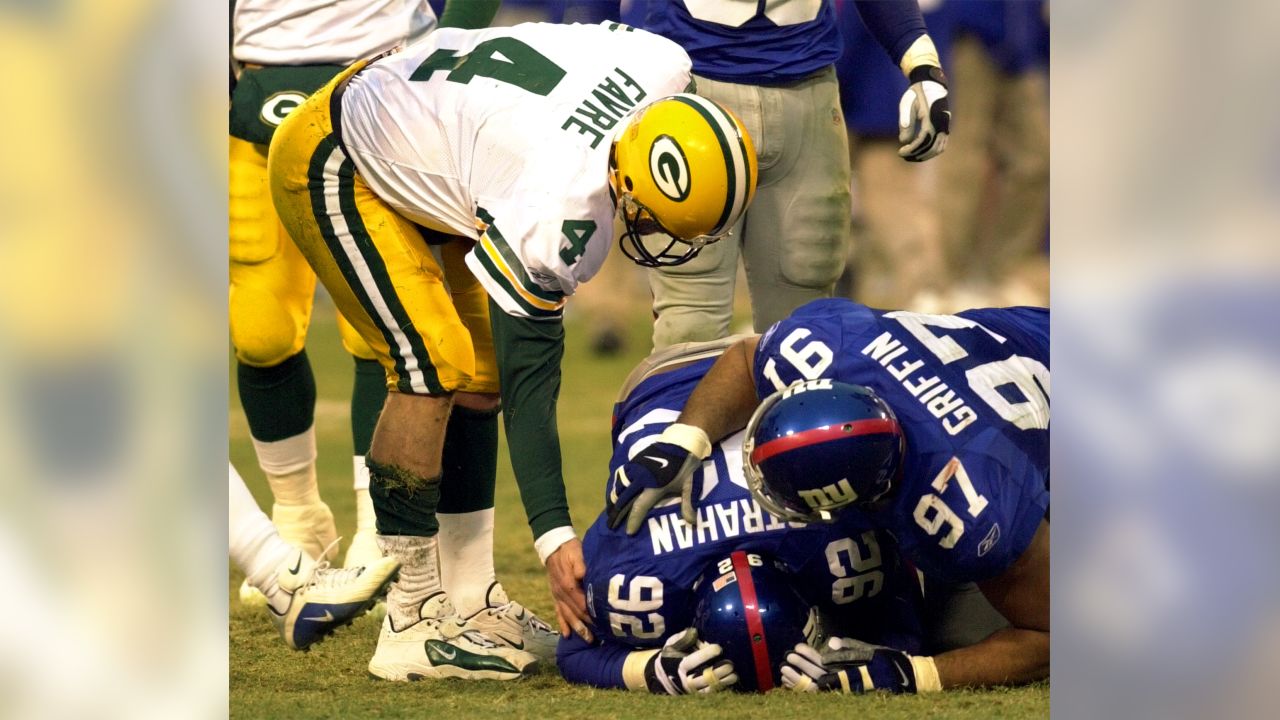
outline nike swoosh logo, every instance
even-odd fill
[[[902,667],[895,663],[894,666],[897,670],[902,680],[903,687],[906,687],[910,685],[910,681]]]
[[[453,660],[456,658],[456,650],[451,646],[437,647],[437,652],[446,659]],[[449,650],[446,653],[445,647]]]
[[[301,563],[302,558],[302,554],[299,553],[297,561],[294,566],[290,571],[291,574],[295,574],[299,571]]]
[[[647,459],[660,464],[659,468],[664,468],[669,465],[669,461],[667,459],[658,457],[650,456],[643,456]]]
[[[323,615],[304,618],[306,620],[321,622],[330,622],[335,619],[334,615],[330,611],[326,610]]]

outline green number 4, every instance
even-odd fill
[[[468,54],[456,56],[454,50],[439,48],[417,68],[410,77],[410,81],[428,81],[437,71],[444,70],[448,81],[467,85],[476,77],[484,77],[515,86],[538,95],[547,96],[560,82],[567,72],[523,41],[510,37],[496,37],[480,43]]]
[[[559,254],[564,263],[571,266],[583,255],[588,241],[592,236],[597,228],[596,222],[589,220],[565,220],[562,225],[562,234],[569,242],[569,246],[561,249]]]

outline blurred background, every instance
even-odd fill
[[[1046,54],[1052,60],[1054,340],[1059,389],[1054,587],[1054,712],[1065,717],[1270,717],[1280,692],[1280,586],[1279,337],[1280,137],[1273,129],[1280,7],[1260,0],[1081,0],[1054,3],[1052,48],[1042,27],[1027,37],[1014,15],[1048,25],[1049,3],[1003,2],[1000,22],[959,18],[982,1],[922,2],[952,81],[957,133],[943,158],[900,180],[912,205],[885,229],[875,220],[875,141],[885,130],[845,101],[855,171],[854,234],[848,292],[873,304],[916,304],[919,309],[1043,301],[1049,238],[1044,111]],[[0,0],[4,112],[0,112],[0,241],[4,296],[0,326],[0,434],[6,471],[0,478],[0,610],[0,712],[9,717],[181,717],[225,715],[228,665],[223,466],[228,436],[226,304],[226,10],[221,4],[63,0]],[[629,358],[647,351],[645,288],[623,296],[620,336]],[[582,357],[608,346],[609,310],[592,319],[578,300]],[[557,10],[507,0],[507,22]],[[903,242],[913,242],[909,262],[876,257]]]

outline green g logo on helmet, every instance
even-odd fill
[[[690,176],[688,162],[680,145],[668,134],[657,136],[651,146],[649,156],[650,172],[659,191],[668,198],[677,202],[684,201],[690,194]]]

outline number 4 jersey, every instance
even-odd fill
[[[595,25],[528,24],[475,31],[441,28],[397,54],[375,61],[352,78],[342,97],[340,127],[343,143],[370,189],[399,213],[426,228],[479,240],[466,262],[493,299],[509,314],[531,318],[558,317],[565,296],[600,270],[612,241],[615,207],[608,184],[608,155],[614,131],[626,115],[663,97],[684,91],[690,82],[690,59],[677,45],[658,36],[614,23]]]
[[[891,531],[905,556],[930,578],[945,582],[983,580],[1002,573],[1023,553],[1049,508],[1049,310],[1025,307],[971,310],[952,315],[929,315],[900,311],[878,311],[843,299],[824,299],[805,305],[762,335],[754,360],[754,380],[761,399],[799,380],[824,378],[870,387],[892,408],[905,434],[907,449],[902,474],[889,507],[872,516],[853,506],[842,513]]]
[[[602,512],[583,539],[587,601],[601,645],[590,647],[575,637],[560,642],[560,668],[567,680],[607,687],[622,686],[624,658],[633,647],[659,647],[668,636],[693,625],[693,584],[707,566],[738,550],[764,554],[782,562],[795,580],[795,588],[806,601],[822,611],[824,633],[856,637],[914,652],[921,648],[919,587],[914,573],[901,563],[892,538],[849,517],[833,524],[787,524],[765,511],[750,496],[742,470],[741,432],[718,444],[701,468],[703,495],[697,503],[698,522],[692,527],[681,518],[678,498],[662,502],[650,512],[642,529],[634,536],[609,528]],[[652,443],[677,416],[695,386],[714,362],[714,358],[646,378],[615,409],[613,471]]]

